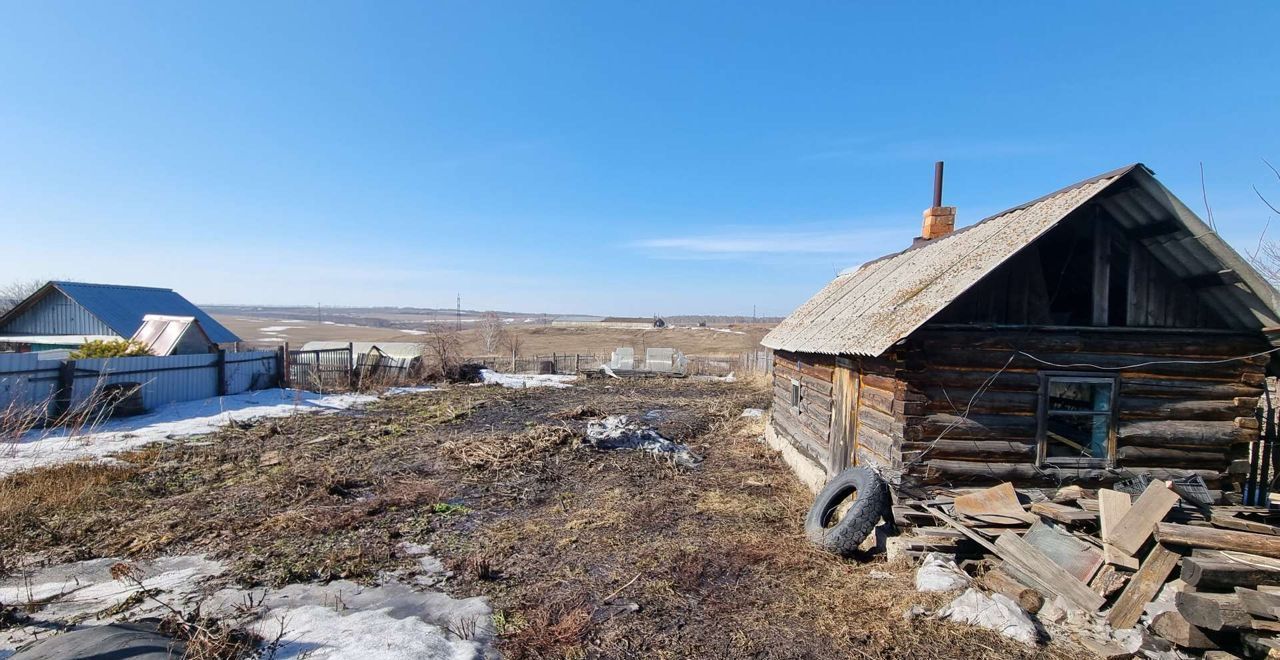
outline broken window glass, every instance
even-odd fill
[[[1116,384],[1114,378],[1053,375],[1048,375],[1042,390],[1041,456],[1049,462],[1077,459],[1110,461],[1110,440],[1113,419],[1112,410]]]

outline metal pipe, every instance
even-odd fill
[[[933,207],[942,207],[942,202],[943,170],[944,166],[942,160],[935,163],[935,173],[933,199]]]

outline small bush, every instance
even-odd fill
[[[148,356],[152,355],[147,346],[140,342],[121,339],[113,340],[93,340],[84,344],[77,350],[70,354],[71,359],[113,358],[122,357]]]

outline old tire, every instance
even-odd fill
[[[888,489],[884,481],[873,471],[863,466],[844,470],[829,482],[818,495],[806,518],[805,529],[807,538],[822,549],[845,556],[851,555],[872,531],[879,520],[884,517],[890,506]],[[833,523],[832,520],[841,506],[852,498],[850,506],[843,517]]]

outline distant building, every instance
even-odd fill
[[[216,345],[233,344],[240,339],[198,307],[171,289],[131,286],[52,281],[0,317],[0,350],[30,351],[75,348],[91,340],[131,339],[143,326],[147,315],[191,317],[211,343]]]

